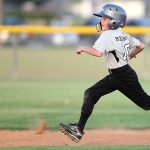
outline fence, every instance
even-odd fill
[[[72,34],[82,35],[86,36],[90,34],[90,36],[95,36],[95,34],[98,34],[95,27],[91,26],[85,26],[63,27],[59,27],[37,26],[0,26],[0,33],[8,34],[13,37],[11,40],[13,44],[8,46],[3,46],[3,44],[0,52],[4,53],[0,57],[1,62],[0,65],[0,78],[4,79],[5,78],[12,78],[16,79],[18,77],[22,79],[33,78],[57,79],[60,77],[66,79],[71,78],[76,78],[78,75],[77,71],[71,67],[66,67],[65,65],[75,66],[74,61],[75,63],[76,59],[72,56],[72,52],[68,51],[66,53],[66,48],[57,48],[55,45],[55,48],[40,48],[43,49],[54,50],[58,49],[65,50],[65,55],[61,51],[54,53],[54,51],[37,51],[33,50],[34,45],[32,41],[32,48],[28,48],[25,44],[18,44],[18,42],[22,37],[18,36],[21,34],[31,34],[37,36],[47,36],[57,34],[63,34],[74,33]],[[150,70],[148,66],[150,65],[149,60],[149,46],[144,53],[138,57],[138,62],[133,60],[133,64],[140,74],[141,77],[149,80]],[[99,61],[94,69],[87,59],[83,60],[86,64],[84,66],[83,61],[79,63],[77,68],[82,72],[83,76],[81,77],[85,78],[84,73],[85,73],[87,78],[95,77],[99,76],[99,72],[100,71],[96,72],[99,65]],[[149,39],[150,31],[150,27],[124,27],[123,31],[136,36],[138,35],[150,43]],[[103,76],[105,70],[101,70],[101,75]],[[36,42],[36,48],[37,50],[39,45]],[[38,41],[44,42],[44,40],[39,39]],[[4,40],[8,36],[3,36]],[[65,62],[70,58],[70,62]],[[59,67],[64,66],[59,69],[54,69]],[[32,35],[31,37],[28,41],[32,40]],[[76,60],[80,62],[82,60]],[[67,71],[69,73],[63,73]],[[73,47],[69,49],[74,49]],[[9,49],[8,51],[5,49]],[[82,67],[81,63],[83,64]],[[25,49],[25,51],[22,50]],[[83,70],[84,67],[84,72]],[[89,74],[92,73],[94,74]]]
[[[56,27],[40,26],[0,26],[0,31],[4,31],[3,30],[10,32],[11,33],[17,34],[15,33],[24,33],[24,32],[36,34],[42,34],[59,33],[70,33],[87,34],[95,34],[98,32],[94,29],[96,28],[92,26],[78,26],[68,27],[70,26],[66,27]],[[150,32],[150,27],[137,27],[131,26],[133,27],[127,27],[123,28],[123,31],[131,34],[149,34]]]

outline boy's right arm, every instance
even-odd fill
[[[130,53],[129,59],[131,59],[135,57],[136,59],[136,55],[142,51],[145,47],[143,43],[142,43],[138,46],[136,46],[136,47],[131,54]]]
[[[82,52],[83,52],[87,53],[93,56],[100,57],[103,55],[101,52],[91,47],[79,47],[76,52],[79,56]]]

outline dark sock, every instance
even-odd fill
[[[81,113],[80,119],[79,120],[78,125],[81,131],[83,131],[86,123],[89,117],[90,116],[84,113]]]

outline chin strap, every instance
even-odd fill
[[[101,22],[97,24],[96,23],[96,28],[98,32],[101,32],[102,30]]]

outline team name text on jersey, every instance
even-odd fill
[[[125,36],[117,36],[119,37],[115,37],[116,41],[123,41],[127,40],[127,37]]]

